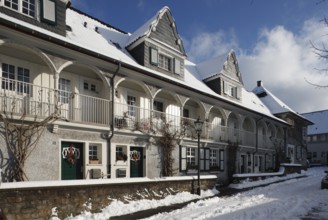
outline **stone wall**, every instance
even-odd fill
[[[90,211],[94,213],[109,205],[112,200],[115,199],[125,202],[129,200],[138,200],[143,198],[148,199],[160,199],[170,194],[174,194],[184,191],[192,192],[197,185],[197,177],[177,177],[171,178],[169,177],[155,180],[146,178],[105,180],[89,180],[67,181],[54,181],[48,182],[49,186],[45,186],[46,182],[8,183],[3,183],[0,186],[0,209],[6,220],[49,219],[51,216],[53,207],[57,207],[58,216],[61,220],[72,214],[74,216],[79,214],[84,210],[88,210],[88,203],[92,204]],[[212,189],[215,185],[217,180],[216,176],[201,176],[201,189]]]

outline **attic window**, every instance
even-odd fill
[[[158,66],[163,69],[169,71],[171,71],[172,59],[169,57],[162,54],[159,54],[159,64]]]
[[[55,0],[42,0],[40,1],[41,5],[41,13],[40,17],[42,21],[50,24],[55,25],[56,23],[56,4]],[[32,0],[34,1],[36,0]]]

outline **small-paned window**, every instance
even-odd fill
[[[18,67],[17,70],[18,89],[18,92],[23,93],[29,94],[29,88],[30,76],[29,69],[24,68],[20,67]]]
[[[92,160],[97,160],[98,158],[98,147],[95,145],[90,145],[89,148],[89,159]]]
[[[165,70],[170,71],[171,71],[171,58],[168,57],[162,54],[159,54],[159,64],[158,62],[159,67]]]
[[[3,63],[2,66],[2,89],[10,90],[14,90],[15,71],[15,66],[13,65]]]
[[[127,97],[128,111],[128,115],[133,117],[136,116],[136,97],[128,95]]]
[[[210,149],[210,156],[209,161],[210,159],[210,165],[212,169],[212,167],[216,167],[218,166],[217,161],[217,150]]]
[[[69,102],[70,88],[70,80],[62,78],[60,78],[59,81],[59,86],[60,94],[59,99],[61,103],[67,103]]]
[[[19,12],[23,14],[31,17],[35,17],[36,7],[36,0],[4,0],[4,6],[11,9]]]
[[[90,89],[92,92],[96,92],[96,85],[92,84],[91,83]]]
[[[84,82],[83,86],[85,90],[89,90],[89,84],[86,82]]]
[[[17,72],[15,67],[16,66],[4,63],[2,65],[2,89],[10,90],[20,92],[18,93],[22,93],[29,94],[30,92],[30,84],[29,86],[30,78],[30,73],[29,69],[21,67],[17,67]],[[16,81],[14,80],[17,79]]]

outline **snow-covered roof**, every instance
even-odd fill
[[[322,110],[324,111],[320,111],[305,113],[303,113],[302,116],[311,121],[315,124],[312,125],[309,125],[307,129],[307,131],[308,135],[321,134],[328,133],[328,110]]]
[[[257,94],[260,98],[263,103],[269,108],[272,114],[276,114],[290,112],[296,114],[298,114],[282,101],[274,95],[267,89],[263,86],[263,83],[259,81],[259,85],[253,89],[253,93]]]
[[[145,67],[137,63],[125,48],[134,36],[141,36],[147,29],[154,19],[157,20],[157,17],[164,11],[169,9],[165,7],[160,11],[133,34],[126,33],[118,30],[78,11],[70,8],[66,9],[66,23],[72,30],[67,30],[66,37],[49,31],[9,16],[0,12],[0,18],[8,20],[37,32],[41,33],[69,44],[97,53],[101,55],[121,62],[127,64],[136,68],[177,83],[194,90],[198,90],[200,92],[246,109],[257,112],[284,123],[286,123],[272,114],[276,112],[270,112],[268,108],[254,94],[243,89],[242,94],[242,102],[234,101],[224,97],[216,93],[207,86],[202,80],[204,76],[204,73],[213,74],[222,67],[227,56],[222,56],[222,59],[217,59],[212,65],[203,63],[204,64],[198,66],[190,61],[185,60],[184,80],[178,79],[154,70]],[[202,72],[202,75],[199,70],[200,68]]]

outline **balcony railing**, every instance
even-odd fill
[[[31,116],[46,117],[54,113],[57,107],[59,114],[69,121],[81,122],[95,124],[106,125],[110,125],[110,101],[108,100],[64,91],[56,90],[32,84],[6,78],[0,78],[1,82],[0,95],[0,110],[8,113],[11,112],[18,115],[26,114]]]
[[[59,114],[69,121],[100,125],[111,125],[111,104],[110,100],[85,95],[52,89],[6,78],[0,78],[1,82],[0,95],[0,111],[17,114],[24,114],[32,116],[46,117],[54,113],[57,107]],[[147,132],[160,133],[165,126],[171,131],[176,131],[181,132],[181,136],[193,139],[197,137],[194,127],[195,119],[182,117],[174,115],[135,106],[118,103],[114,103],[114,125],[116,129],[120,129],[137,130]],[[208,122],[204,122],[201,138],[217,142],[234,142],[249,146],[255,146],[256,142],[256,135],[254,132],[244,131]],[[266,135],[258,135],[258,146],[262,148],[273,148],[273,144]]]
[[[160,133],[165,124],[172,132],[179,131],[183,137],[194,139],[197,137],[194,126],[195,119],[177,116],[157,111],[120,103],[115,103],[115,112],[114,110],[115,120],[114,124],[116,129],[137,130],[144,132],[149,132]],[[228,141],[238,143],[247,146],[256,146],[256,133],[254,132],[241,130],[207,122],[204,122],[203,129],[202,128],[201,138],[217,142],[226,142]],[[273,148],[273,146],[266,135],[258,135],[258,147],[263,148]]]

